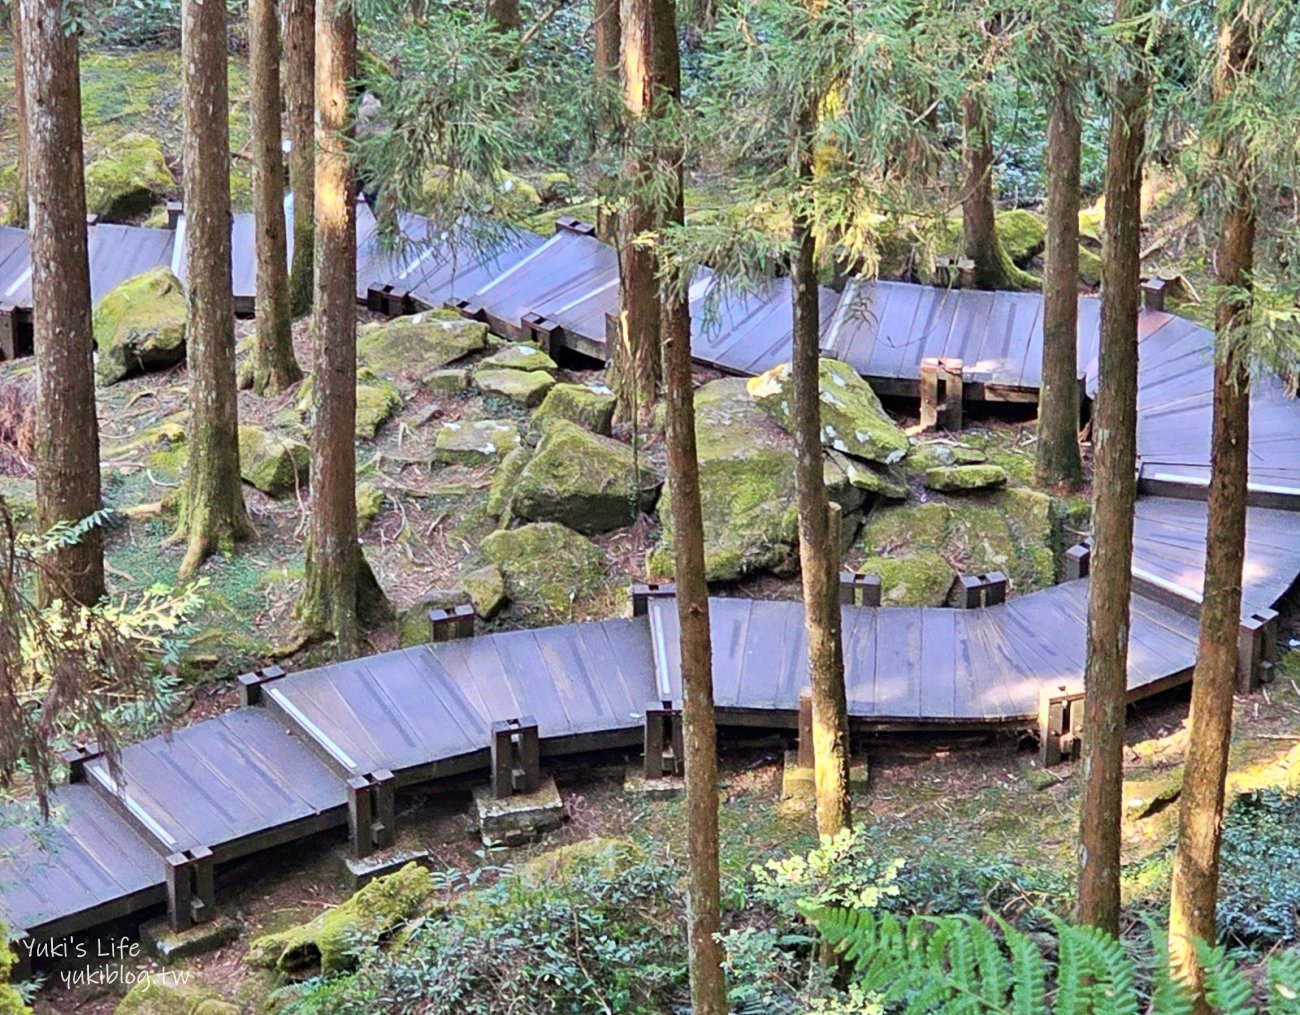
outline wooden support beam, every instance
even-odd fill
[[[171,854],[165,858],[165,872],[169,927],[174,932],[185,931],[198,924],[211,920],[215,914],[215,889],[213,855],[210,849],[201,846]]]
[[[645,708],[644,774],[646,779],[656,779],[684,774],[684,747],[681,708],[669,700],[652,702]]]
[[[13,360],[18,356],[18,337],[17,308],[11,303],[0,300],[0,361]]]
[[[541,350],[549,356],[554,356],[561,342],[563,330],[557,323],[537,313],[530,312],[523,315],[521,319],[521,326],[527,339],[536,343]]]
[[[1065,581],[1089,577],[1090,572],[1091,544],[1090,540],[1085,540],[1066,550],[1064,556],[1063,577]]]
[[[964,575],[960,577],[959,608],[970,609],[999,605],[1005,602],[1008,583],[1007,577],[999,570],[984,574],[972,575]]]
[[[815,753],[813,741],[813,714],[812,693],[810,688],[804,688],[800,693],[799,700],[797,753],[798,767],[810,769],[815,768]]]
[[[457,312],[463,317],[467,319],[482,322],[486,322],[487,317],[485,308],[478,304],[465,299],[449,299],[444,301],[443,308]]]
[[[493,722],[491,732],[490,754],[491,758],[491,792],[494,799],[502,799],[518,794],[535,793],[540,786],[540,748],[537,722],[531,715],[513,719]]]
[[[240,697],[241,705],[246,706],[259,705],[262,700],[262,692],[264,685],[282,678],[286,675],[286,671],[276,664],[248,673],[239,675],[237,679],[240,686]]]
[[[842,605],[870,607],[879,607],[881,603],[882,586],[880,577],[876,575],[861,574],[850,571],[842,571],[840,577],[840,601]]]
[[[183,204],[181,200],[168,200],[166,203],[167,229],[174,231],[177,229],[180,219],[183,213]]]
[[[920,425],[922,430],[939,429],[956,432],[962,428],[963,412],[964,365],[962,359],[950,357],[928,357],[921,360],[920,371]]]
[[[391,771],[380,770],[347,779],[348,817],[349,832],[353,854],[358,859],[363,858],[375,850],[392,846],[395,841],[395,779]]]
[[[430,626],[430,642],[441,643],[459,639],[473,637],[475,632],[475,612],[470,604],[459,604],[450,610],[444,609],[429,610],[428,615]]]
[[[1141,287],[1144,308],[1162,313],[1165,309],[1165,300],[1168,283],[1162,279],[1155,276],[1142,282]]]
[[[1239,631],[1238,652],[1238,692],[1247,695],[1257,690],[1261,684],[1267,682],[1276,654],[1277,612],[1271,609],[1260,609],[1242,620]]]
[[[87,763],[103,755],[103,751],[98,743],[93,742],[88,744],[76,744],[62,754],[63,760],[69,765],[69,783],[79,783],[85,781],[85,767]]]
[[[1063,761],[1076,759],[1080,753],[1083,730],[1083,690],[1059,686],[1054,688],[1044,688],[1040,696],[1039,729],[1039,758],[1041,767],[1050,767]]]
[[[676,588],[674,583],[666,582],[650,582],[646,583],[633,583],[632,588],[632,606],[633,618],[647,615],[649,607],[649,601],[653,598],[667,598],[676,596]]]
[[[370,285],[367,291],[367,308],[388,317],[395,317],[408,315],[414,313],[414,298],[409,289],[391,284]]]
[[[584,236],[596,236],[596,226],[582,221],[572,216],[559,216],[555,222],[555,233],[566,232]]]

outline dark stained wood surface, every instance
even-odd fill
[[[467,244],[456,245],[439,242],[429,242],[414,251],[409,263],[390,277],[371,278],[368,284],[388,285],[408,290],[428,309],[440,309],[448,300],[470,297],[485,285],[533,252],[546,241],[543,237],[529,231],[511,231],[499,240],[476,250]],[[367,276],[359,271],[359,285]]]

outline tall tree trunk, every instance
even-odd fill
[[[513,32],[515,36],[513,45],[518,46],[518,38],[521,33],[522,25],[518,0],[487,0],[487,20],[503,33]],[[516,70],[519,65],[519,54],[517,49],[507,65],[507,69]]]
[[[24,50],[20,0],[10,0],[10,26],[14,71],[14,90],[17,146],[14,188],[11,196],[12,204],[9,214],[9,225],[25,228],[28,223],[28,113],[26,109],[26,92]]]
[[[597,143],[603,145],[613,142],[618,126],[621,33],[619,0],[594,0],[593,19],[595,42],[595,87]],[[603,241],[613,244],[617,239],[617,217],[601,202],[597,208],[597,235]]]
[[[228,81],[225,7],[200,0],[184,0],[182,8],[182,79],[184,112],[183,185],[187,221],[186,266],[186,338],[190,407],[187,464],[178,536],[189,541],[179,574],[189,576],[213,551],[225,551],[253,534],[243,501],[238,442],[233,302],[231,284],[231,224],[229,184]]]
[[[795,253],[791,268],[793,331],[794,435],[801,571],[809,656],[809,677],[812,699],[817,824],[820,835],[831,835],[851,826],[850,756],[838,581],[840,554],[838,525],[833,523],[824,478],[819,374],[820,334],[819,299],[812,224],[803,210],[795,210],[793,233]],[[816,127],[816,110],[808,109],[800,120],[796,171],[803,182],[810,185],[814,174],[812,140]]]
[[[1135,51],[1114,88],[1106,174],[1099,391],[1094,419],[1094,487],[1093,540],[1085,679],[1083,761],[1085,784],[1081,813],[1078,919],[1118,936],[1120,908],[1120,836],[1134,509],[1136,486],[1137,317],[1139,305],[1140,237],[1140,199],[1148,92],[1140,43],[1129,41]],[[1115,0],[1115,23],[1124,24],[1149,9],[1151,0]]]
[[[355,488],[356,352],[356,198],[348,148],[352,119],[348,84],[357,76],[357,34],[351,0],[316,0],[316,109],[315,247],[317,255],[312,331],[314,348],[311,501],[307,542],[305,588],[296,615],[309,634],[333,637],[340,659],[355,655],[359,645],[359,620],[383,609],[383,598],[358,541]]]
[[[1207,551],[1197,659],[1194,673],[1187,758],[1180,804],[1180,826],[1172,878],[1170,924],[1171,970],[1196,994],[1198,1015],[1211,1012],[1204,996],[1204,973],[1195,951],[1196,939],[1214,944],[1225,784],[1231,735],[1246,534],[1250,392],[1248,330],[1252,313],[1251,283],[1256,216],[1252,184],[1241,178],[1225,182],[1229,201],[1215,258],[1218,284],[1224,288],[1216,309],[1216,358],[1210,483],[1207,510]],[[1254,28],[1240,3],[1222,3],[1218,61],[1212,98],[1216,104],[1229,100],[1239,80],[1256,70]],[[1227,158],[1222,164],[1243,167],[1246,161]],[[1224,157],[1234,154],[1222,145]]]
[[[963,255],[974,263],[974,283],[976,288],[990,290],[1016,290],[1032,286],[1034,280],[1012,263],[998,237],[996,224],[992,174],[994,156],[992,138],[992,113],[984,97],[973,91],[966,93],[961,102],[963,121],[963,157],[965,168],[962,201],[963,233]]]
[[[628,151],[623,174],[634,193],[619,214],[620,336],[610,351],[609,378],[616,397],[616,413],[619,418],[649,421],[662,371],[659,341],[660,319],[657,259],[652,249],[635,244],[635,239],[656,226],[656,216],[645,191],[652,184],[653,172],[644,152]],[[620,19],[622,34],[622,82],[624,106],[631,119],[642,119],[654,114],[658,83],[653,20],[655,0],[622,0]]]
[[[254,193],[257,257],[256,327],[252,358],[252,387],[258,394],[278,394],[303,377],[295,356],[292,339],[284,209],[284,173],[281,124],[280,43],[275,0],[249,0],[250,93],[254,158]]]
[[[36,368],[34,459],[38,524],[43,531],[58,522],[77,523],[101,508],[99,444],[92,364],[93,341],[86,229],[77,35],[65,31],[62,5],[44,0],[21,0],[21,24],[27,47],[25,77],[29,153],[33,314]],[[41,604],[65,597],[87,605],[98,601],[105,592],[102,532],[95,526],[76,543],[44,558],[50,575],[37,586]]]
[[[1082,486],[1083,474],[1078,442],[1079,404],[1077,349],[1081,151],[1081,130],[1076,108],[1078,98],[1070,69],[1061,68],[1049,110],[1046,153],[1047,183],[1047,208],[1045,262],[1043,285],[1043,342],[1036,471],[1039,483],[1074,490]]]
[[[284,0],[284,23],[285,107],[287,115],[287,131],[291,144],[289,163],[290,188],[294,196],[292,229],[293,253],[289,282],[290,312],[295,319],[311,310],[313,282],[315,156],[314,151],[315,68],[315,0]]]

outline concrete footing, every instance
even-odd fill
[[[798,752],[794,750],[786,750],[782,774],[781,795],[782,799],[812,799],[815,795],[815,783],[814,770],[811,766],[801,767],[798,763]],[[869,764],[864,760],[852,764],[850,770],[850,790],[855,793],[866,792],[869,774]]]
[[[663,776],[655,778],[646,777],[642,764],[628,764],[624,776],[624,793],[638,795],[650,800],[666,800],[676,798],[684,792],[684,778],[680,776]]]
[[[184,931],[172,931],[164,917],[141,925],[140,930],[141,941],[145,952],[164,964],[212,951],[236,940],[240,931],[239,925],[229,916],[218,916],[213,919],[193,926]]]
[[[546,832],[554,830],[564,822],[564,812],[562,799],[553,777],[543,777],[538,790],[532,793],[522,793],[500,798],[493,798],[487,786],[476,787],[474,791],[475,811],[479,832],[485,845],[514,847],[527,844]]]
[[[344,883],[348,890],[355,892],[376,878],[392,873],[413,862],[426,867],[430,866],[430,856],[427,850],[412,850],[392,848],[360,858],[349,855],[343,857],[342,869]]]

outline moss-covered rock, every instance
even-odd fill
[[[157,140],[140,133],[130,133],[113,142],[85,170],[85,181],[88,213],[98,215],[106,222],[128,221],[147,214],[153,206],[175,190],[176,182],[166,162],[161,144]]]
[[[544,853],[516,867],[515,876],[524,886],[535,887],[557,886],[564,883],[577,874],[588,876],[594,873],[602,880],[612,880],[644,859],[644,851],[627,839],[598,837],[582,840]]]
[[[513,343],[503,347],[481,361],[479,365],[481,369],[505,369],[553,371],[558,368],[556,362],[538,347],[525,343]]]
[[[553,623],[569,619],[572,603],[584,600],[598,591],[604,580],[603,557],[599,548],[574,530],[555,523],[541,522],[491,533],[481,544],[482,553],[501,570],[510,600],[526,612]]]
[[[438,609],[449,610],[457,606],[470,603],[470,596],[464,588],[457,586],[448,588],[429,590],[414,604],[398,613],[396,620],[399,647],[406,648],[428,644],[431,636],[429,612]]]
[[[542,430],[558,419],[571,421],[595,433],[608,436],[611,432],[616,400],[611,389],[603,385],[590,385],[567,383],[558,383],[548,391],[540,406],[533,413],[532,424],[535,429]]]
[[[380,426],[390,418],[402,405],[402,398],[394,384],[384,379],[375,378],[368,380],[359,380],[356,390],[356,434],[358,438],[368,440],[374,438]]]
[[[238,429],[241,475],[244,481],[274,498],[291,493],[306,482],[310,461],[310,450],[305,444],[257,426],[243,425]]]
[[[937,491],[965,491],[986,489],[1005,485],[1008,479],[1006,471],[998,465],[990,464],[944,466],[927,469],[924,473],[924,484],[929,489]]]
[[[474,373],[474,383],[482,393],[501,397],[527,407],[537,406],[555,383],[554,377],[544,371],[509,369],[480,369]]]
[[[35,481],[30,479],[0,475],[0,498],[4,499],[12,519],[18,527],[26,529],[34,525],[36,514]]]
[[[468,420],[449,422],[443,425],[436,435],[433,456],[434,461],[444,464],[475,465],[498,461],[521,445],[517,424],[511,420]]]
[[[384,322],[362,326],[358,334],[358,359],[361,365],[371,370],[375,375],[389,379],[421,382],[425,377],[455,361],[486,347],[488,326],[480,322],[470,321],[451,311],[431,311]]]
[[[493,476],[486,505],[486,511],[492,517],[500,520],[502,527],[507,527],[511,516],[511,503],[518,477],[532,457],[533,449],[525,445],[520,445],[506,455]]]
[[[511,514],[524,520],[557,522],[584,534],[593,535],[632,524],[639,513],[653,509],[661,480],[643,461],[639,469],[631,448],[610,438],[595,435],[570,422],[559,419],[548,428],[532,458],[519,473],[510,502]]]
[[[496,615],[506,604],[508,600],[504,577],[496,566],[488,564],[465,573],[461,578],[461,585],[467,593],[477,615],[486,620]]]
[[[114,1015],[241,1015],[242,1010],[239,1005],[224,999],[214,991],[191,985],[174,985],[160,978],[149,977],[144,979],[126,995],[114,1010]]]
[[[1080,278],[1089,285],[1100,285],[1102,270],[1101,256],[1087,246],[1081,244],[1079,251],[1079,270]]]
[[[537,192],[542,201],[547,204],[570,201],[573,197],[574,189],[573,182],[569,174],[562,172],[550,172],[543,175],[538,181],[536,187]]]
[[[947,602],[957,574],[943,557],[933,552],[920,551],[896,557],[876,557],[865,560],[859,569],[859,573],[877,575],[881,580],[882,603],[889,606],[942,606]]]
[[[1014,264],[1022,268],[1027,267],[1030,261],[1044,250],[1046,226],[1038,216],[1025,209],[1012,209],[996,213],[996,225],[999,241]]]
[[[900,462],[909,451],[909,442],[902,430],[889,418],[874,391],[848,364],[833,359],[822,359],[819,364],[819,378],[823,444],[848,455],[884,465]],[[790,364],[782,364],[749,382],[748,389],[757,404],[786,431],[792,430],[793,398],[792,377]]]
[[[93,314],[93,331],[97,350],[96,375],[98,384],[108,386],[139,372],[169,367],[183,360],[185,355],[186,307],[184,292],[180,283],[167,269],[156,269],[124,281],[102,297]]]
[[[385,493],[381,488],[370,482],[361,482],[356,485],[356,495],[358,531],[363,532],[374,520],[382,510],[385,499]]]
[[[418,914],[423,904],[434,894],[434,883],[429,871],[412,862],[393,874],[371,881],[347,901],[303,925],[254,939],[245,960],[255,967],[272,968],[288,975],[317,970],[324,974],[343,972],[355,967],[359,950],[375,943]]]
[[[908,495],[907,480],[901,466],[882,466],[867,462],[857,461],[832,450],[827,455],[829,462],[834,463],[841,471],[851,486],[868,494],[890,500],[905,500]]]
[[[988,456],[983,450],[945,440],[914,440],[907,462],[908,467],[923,473],[929,469],[960,465],[973,465],[987,463]]]
[[[456,394],[468,389],[470,382],[470,374],[468,370],[456,368],[436,370],[424,377],[424,386],[431,392],[437,394]]]

